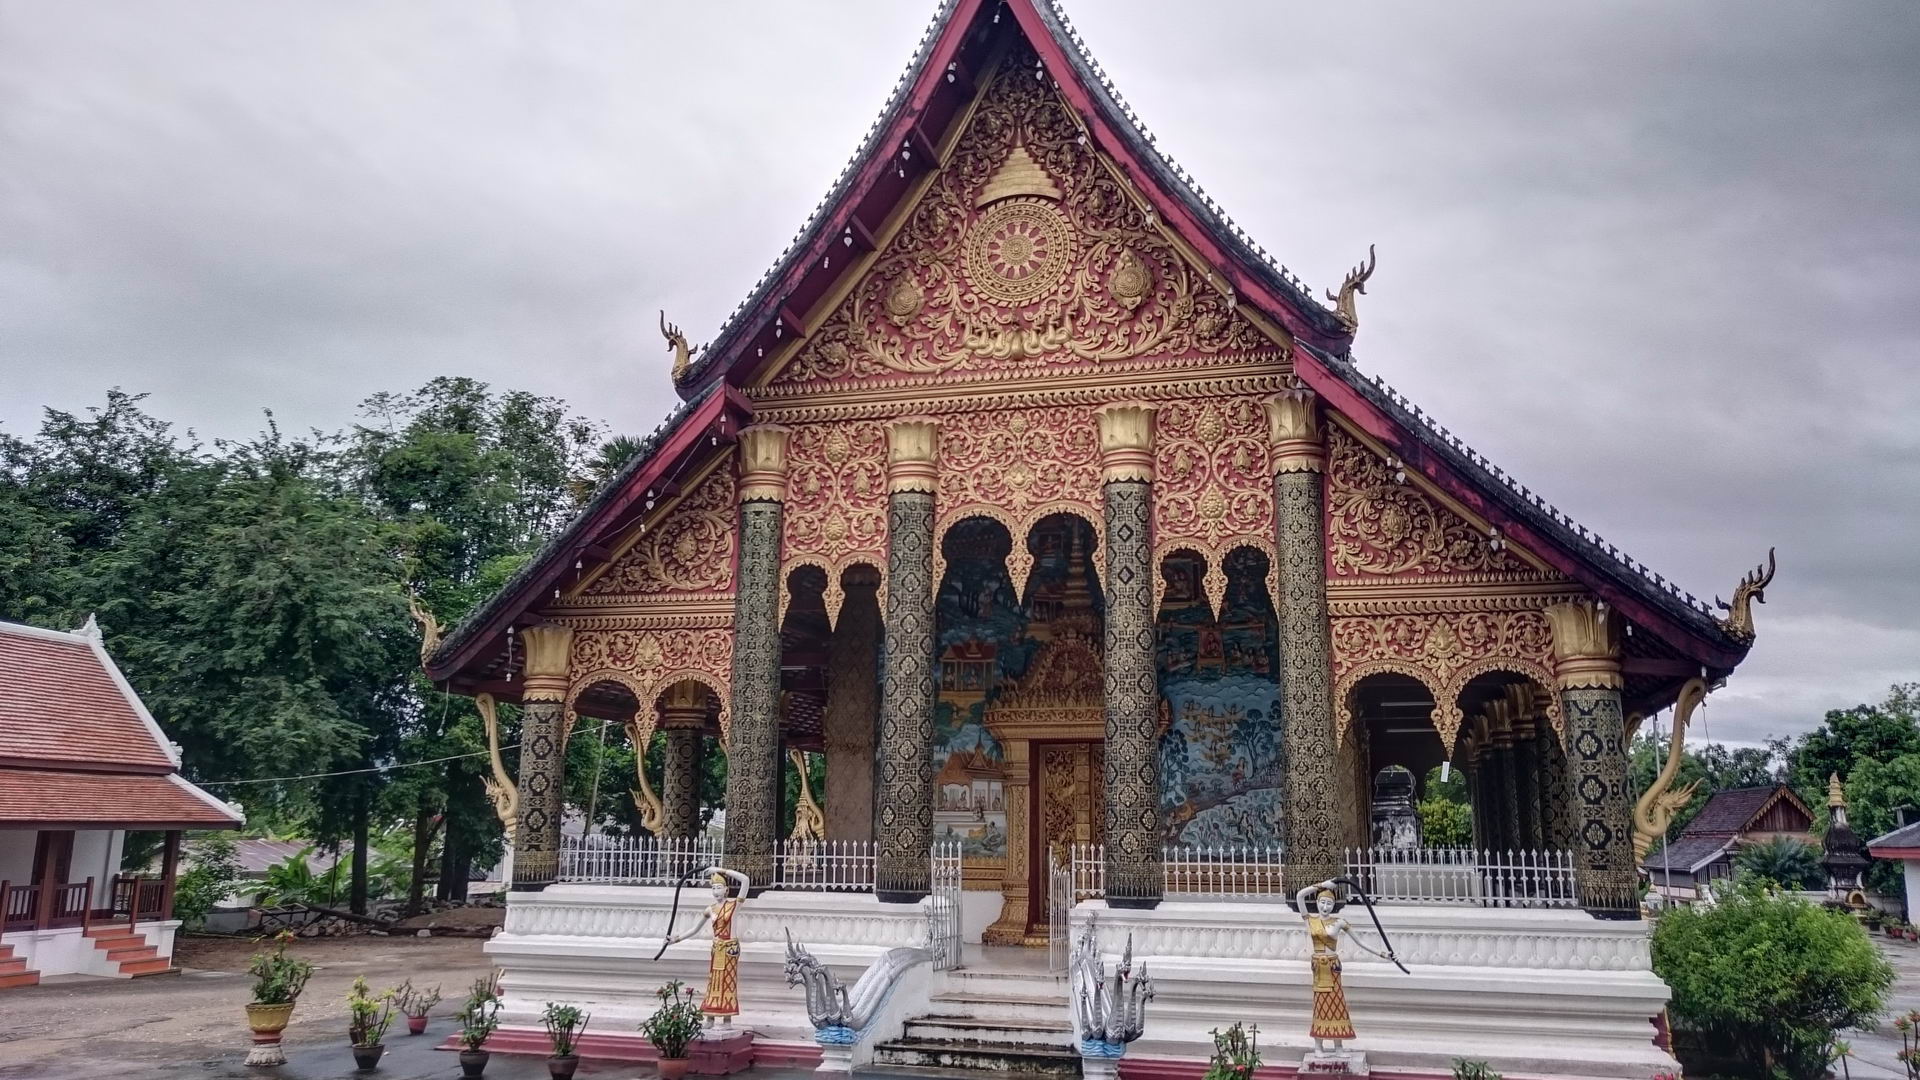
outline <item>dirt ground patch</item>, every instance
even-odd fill
[[[55,1075],[83,1060],[91,1071],[80,1075],[144,1075],[157,1062],[210,1063],[245,1051],[248,1040],[243,1008],[250,996],[251,980],[243,973],[256,946],[248,939],[181,937],[175,953],[180,974],[123,980],[68,976],[51,979],[36,987],[0,991],[0,1078]],[[285,1037],[288,1046],[344,1040],[346,993],[355,976],[364,975],[377,989],[412,979],[416,986],[439,985],[445,998],[433,1011],[439,1031],[446,1031],[469,986],[491,970],[477,938],[355,937],[296,940],[289,951],[313,962],[317,971],[301,998]]]

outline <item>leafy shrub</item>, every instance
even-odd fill
[[[275,937],[276,947],[270,952],[264,951],[257,953],[251,958],[248,970],[255,980],[251,1002],[258,1004],[291,1004],[295,1002],[313,973],[314,965],[307,961],[286,955],[286,948],[293,939],[292,932],[283,931]]]
[[[1465,805],[1442,799],[1428,799],[1417,803],[1416,810],[1420,821],[1423,843],[1431,847],[1467,847],[1473,843],[1471,809]]]
[[[1746,874],[1717,892],[1717,903],[1670,911],[1659,920],[1652,939],[1652,966],[1674,991],[1669,1010],[1676,1027],[1705,1052],[1745,1062],[1755,1077],[1801,1077],[1822,1075],[1836,1031],[1869,1025],[1882,1011],[1895,973],[1851,917],[1776,891],[1765,882]]]
[[[355,978],[347,1002],[349,1009],[349,1033],[351,1044],[356,1047],[370,1047],[381,1044],[394,1016],[396,991],[390,988],[377,995],[372,994],[364,976]]]
[[[681,1059],[687,1057],[687,1047],[701,1032],[704,1020],[691,988],[684,988],[680,980],[672,980],[655,993],[662,1003],[649,1018],[642,1023],[641,1030],[664,1059]]]
[[[1457,1058],[1452,1061],[1452,1080],[1503,1080],[1502,1075],[1495,1071],[1485,1062]]]
[[[1787,836],[1775,836],[1766,841],[1741,848],[1734,859],[1736,867],[1788,890],[1799,890],[1819,887],[1825,883],[1825,873],[1819,862],[1819,853],[1808,844]]]
[[[483,979],[476,984],[457,1017],[461,1029],[460,1040],[467,1051],[478,1051],[483,1049],[485,1042],[499,1026],[498,1015],[500,1004],[498,993],[491,980]]]
[[[235,843],[227,832],[208,832],[194,840],[189,849],[190,864],[177,878],[174,897],[174,916],[190,927],[200,927],[216,905],[236,891],[242,884]]]
[[[576,1050],[578,1036],[583,1032],[590,1018],[589,1014],[574,1006],[547,1002],[541,1019],[549,1036],[553,1057],[571,1056]]]
[[[1214,1041],[1214,1049],[1203,1080],[1250,1080],[1261,1060],[1257,1047],[1258,1027],[1248,1028],[1240,1023],[1236,1023],[1224,1032],[1217,1028],[1210,1031]]]

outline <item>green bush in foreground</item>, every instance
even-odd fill
[[[1747,876],[1722,889],[1713,905],[1676,909],[1660,917],[1652,938],[1653,969],[1674,991],[1669,1013],[1677,1029],[1692,1036],[1707,1052],[1740,1060],[1761,1077],[1823,1076],[1837,1031],[1869,1024],[1885,1009],[1885,995],[1895,976],[1891,967],[1851,917],[1778,892],[1759,879]]]

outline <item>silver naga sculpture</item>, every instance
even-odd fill
[[[887,950],[859,977],[851,991],[804,947],[795,943],[787,932],[787,985],[803,987],[809,1018],[816,1030],[816,1041],[823,1045],[847,1046],[855,1043],[872,1021],[875,1014],[900,976],[915,965],[933,962],[933,953],[927,949],[902,947]]]
[[[1074,948],[1070,962],[1073,1020],[1081,1054],[1086,1059],[1115,1059],[1121,1056],[1127,1044],[1139,1038],[1144,1028],[1146,1004],[1154,998],[1153,986],[1143,963],[1137,976],[1133,971],[1131,933],[1122,957],[1110,980],[1106,974],[1098,943],[1095,919],[1089,918]]]

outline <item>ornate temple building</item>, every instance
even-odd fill
[[[1744,658],[1764,577],[1749,576],[1722,611],[1696,600],[1563,515],[1355,364],[1351,350],[1374,257],[1318,296],[1235,225],[1143,128],[1048,0],[946,0],[864,143],[783,255],[701,350],[663,320],[681,405],[565,531],[427,657],[429,676],[451,690],[519,704],[519,768],[496,783],[515,838],[508,940],[565,900],[560,767],[568,733],[590,720],[616,724],[640,745],[663,731],[666,767],[648,819],[661,837],[691,837],[697,824],[699,758],[715,740],[727,754],[724,859],[779,904],[788,750],[825,754],[824,840],[871,848],[874,910],[902,910],[932,890],[929,852],[952,844],[962,863],[968,940],[1007,945],[1048,940],[1050,867],[1071,849],[1095,852],[1105,912],[1149,922],[1179,905],[1181,851],[1275,851],[1270,893],[1346,875],[1370,839],[1372,778],[1396,765],[1423,779],[1443,762],[1469,777],[1476,848],[1534,853],[1569,871],[1568,935],[1608,935],[1611,960],[1566,964],[1631,970],[1652,1014],[1665,994],[1644,963],[1640,918],[1626,750],[1632,724],[1673,702],[1689,679],[1718,683]],[[1364,1044],[1369,990],[1352,989]]]

